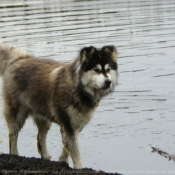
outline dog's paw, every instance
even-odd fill
[[[80,169],[84,168],[84,166],[82,162],[78,162],[80,163],[75,163],[74,166],[75,169]]]
[[[42,157],[44,159],[49,160],[53,157],[50,155],[46,155]]]
[[[68,158],[59,158],[59,162],[67,162],[68,164]]]

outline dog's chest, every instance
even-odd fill
[[[71,126],[72,125],[74,129],[78,129],[78,130],[83,128],[84,126],[88,124],[88,122],[92,119],[95,109],[96,108],[88,110],[85,112],[80,111],[75,108],[72,106],[71,105],[68,109],[68,113],[70,117],[71,122]]]

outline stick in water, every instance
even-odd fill
[[[152,147],[151,148],[153,149],[152,152],[156,152],[162,156],[165,156],[163,157],[170,159],[168,160],[172,160],[175,161],[175,155],[172,155],[158,148]]]

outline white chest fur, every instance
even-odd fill
[[[87,125],[89,121],[90,121],[93,116],[95,109],[95,108],[90,110],[85,113],[82,112],[78,110],[72,106],[70,106],[67,111],[70,117],[71,123],[74,129],[78,129],[78,130],[82,129],[85,125]]]

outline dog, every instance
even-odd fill
[[[80,154],[78,141],[79,133],[83,128],[91,119],[101,99],[105,96],[113,92],[118,80],[117,50],[113,45],[105,46],[100,49],[98,49],[92,46],[82,48],[76,60],[71,63],[63,63],[48,59],[39,59],[17,48],[11,47],[4,44],[0,44],[0,74],[2,77],[2,93],[3,111],[9,131],[9,153],[18,155],[17,143],[18,135],[26,120],[29,115],[32,117],[38,129],[37,142],[38,151],[43,159],[50,159],[51,157],[48,152],[46,142],[46,137],[52,122],[57,123],[60,127],[62,137],[63,149],[58,161],[63,161],[68,162],[68,157],[71,156],[73,162],[74,168],[79,169],[83,168],[83,165]]]

